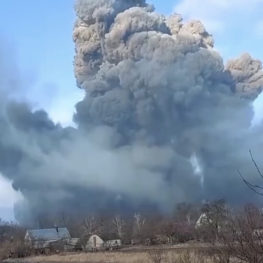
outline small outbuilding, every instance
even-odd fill
[[[64,250],[67,251],[81,251],[82,249],[80,238],[70,238],[72,239],[68,240],[64,246]]]
[[[196,229],[206,226],[207,226],[212,223],[212,221],[208,216],[206,213],[202,213],[204,214],[201,214],[196,223],[195,226]]]
[[[115,239],[117,240],[109,240],[104,242],[104,247],[107,249],[112,250],[121,248],[122,244],[121,240],[119,239]]]
[[[103,249],[104,243],[104,241],[97,235],[91,235],[88,239],[87,244],[86,242],[86,247],[85,247],[87,251],[95,251]]]

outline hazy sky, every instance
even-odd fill
[[[2,0],[0,4],[0,35],[1,45],[8,46],[16,56],[17,64],[27,88],[23,90],[23,96],[30,101],[34,108],[44,107],[55,121],[60,121],[65,125],[70,123],[75,104],[84,94],[76,87],[73,72],[73,66],[74,46],[72,40],[72,30],[74,19],[73,0]],[[151,0],[159,13],[169,14],[175,11],[183,14],[185,19],[196,18],[202,20],[207,28],[214,36],[217,48],[226,60],[231,57],[235,57],[246,51],[250,53],[255,57],[263,60],[263,51],[262,47],[263,37],[263,0],[257,0],[165,0]],[[16,199],[21,197],[12,191],[10,184],[0,177],[0,217],[7,219],[12,218],[12,206]],[[257,118],[261,117],[263,110],[263,103],[258,99],[257,106]]]

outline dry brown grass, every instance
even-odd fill
[[[39,256],[28,258],[24,260],[14,262],[40,263],[47,263],[45,262],[54,263],[65,263],[69,262],[74,263],[78,262],[93,263],[226,263],[219,261],[215,260],[211,257],[203,254],[197,251],[192,251],[186,250],[182,251],[172,250],[149,250],[145,251],[140,251],[120,252],[122,251],[114,252],[109,252],[87,253],[65,253],[56,255],[46,256]]]
[[[9,255],[10,246],[10,242],[4,241],[5,242],[1,242],[0,251],[0,260],[2,260],[8,257]]]

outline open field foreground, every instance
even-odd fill
[[[139,249],[111,252],[83,253],[63,253],[55,255],[43,256],[36,256],[23,259],[17,259],[4,261],[11,263],[53,263],[57,262],[62,263],[70,262],[77,263],[75,262],[96,263],[228,263],[227,259],[223,256],[216,256],[212,255],[207,251],[202,249],[190,248],[167,248],[166,249],[158,248]],[[231,260],[233,263],[238,261]]]

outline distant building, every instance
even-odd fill
[[[115,239],[117,240],[109,240],[104,242],[104,246],[105,248],[110,250],[119,249],[122,245],[122,241],[119,239]]]
[[[95,251],[103,249],[104,241],[97,235],[91,235],[88,239],[88,241],[87,241],[85,249],[89,251]]]
[[[67,240],[65,245],[64,246],[64,250],[67,251],[81,251],[82,249],[80,238],[72,238],[69,240]]]
[[[197,221],[195,225],[196,230],[197,229],[201,227],[206,226],[212,223],[212,221],[208,216],[206,213],[202,213],[204,214],[201,214]]]
[[[35,249],[40,249],[49,248],[51,243],[59,241],[63,241],[68,242],[72,239],[71,238],[69,231],[65,228],[61,228],[55,227],[56,228],[44,229],[37,229],[27,230],[26,232],[25,239],[25,243]]]

